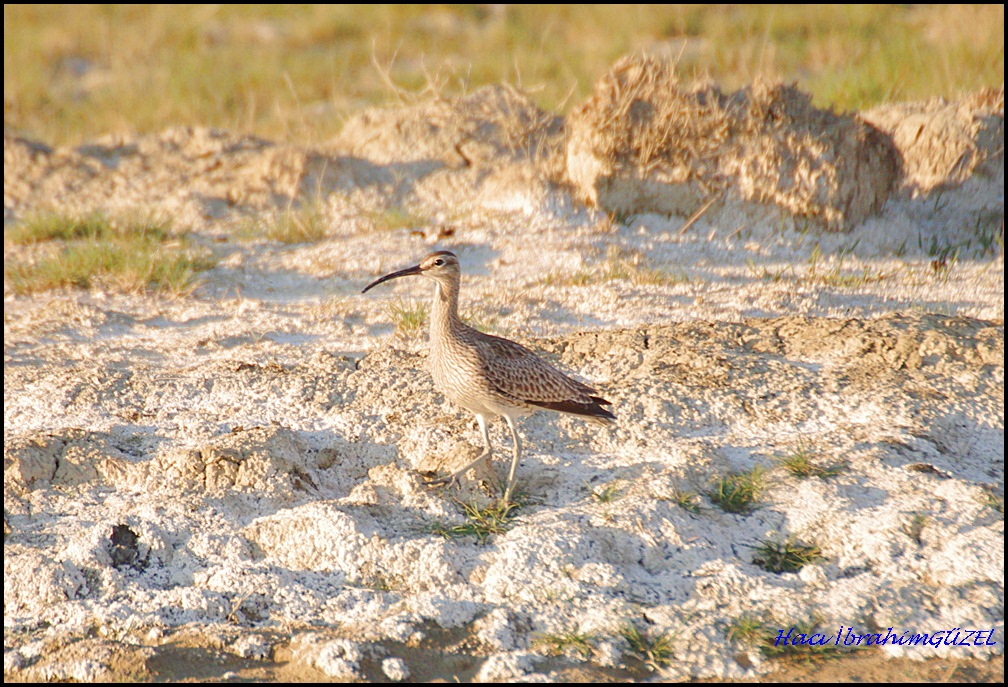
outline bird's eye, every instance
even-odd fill
[[[439,258],[434,263],[435,266],[440,266],[444,264],[444,260]]]

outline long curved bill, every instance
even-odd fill
[[[397,278],[407,276],[418,275],[422,273],[420,265],[416,265],[408,268],[387,274],[374,281],[364,288],[361,293],[365,293],[372,288],[384,282]]]

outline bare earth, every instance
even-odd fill
[[[810,228],[770,208],[724,204],[686,226],[686,216],[640,213],[611,220],[582,206],[536,166],[491,148],[460,162],[396,162],[339,141],[327,149],[303,150],[208,130],[172,130],[160,135],[57,151],[5,135],[5,225],[38,208],[158,208],[169,212],[220,259],[191,296],[176,299],[90,290],[16,296],[4,290],[5,681],[60,680],[762,680],[1002,680],[1004,639],[1004,249],[982,245],[977,232],[1003,223],[1003,95],[999,156],[941,188],[902,188],[875,214],[844,233]],[[463,464],[481,445],[474,420],[435,393],[426,367],[426,334],[394,332],[394,304],[428,299],[428,283],[404,279],[361,297],[364,284],[437,248],[455,251],[463,265],[462,308],[475,325],[519,341],[605,393],[619,420],[611,430],[540,412],[520,425],[526,449],[518,474],[520,508],[509,530],[486,538],[441,536],[437,531],[467,522],[462,504],[490,504],[496,476],[475,470],[453,491],[429,491],[421,474]],[[817,620],[824,633],[990,629],[993,646],[886,646],[813,661],[771,659],[728,632],[739,618],[752,616],[775,630]],[[318,243],[289,245],[239,235],[240,221],[280,210],[314,192],[322,199],[330,232]],[[769,470],[768,488],[750,513],[727,514],[705,495],[717,477],[759,465]],[[794,573],[771,573],[752,563],[759,542],[792,535],[821,547],[823,559]],[[648,667],[620,634],[626,626],[671,639],[671,660]],[[837,474],[801,479],[785,471],[779,460],[803,449]],[[405,207],[423,220],[383,230],[373,218],[390,207]],[[548,637],[582,635],[591,649],[547,651]],[[506,427],[492,426],[499,475],[510,449]],[[937,262],[934,245],[961,247],[949,261]],[[676,500],[683,491],[699,493],[695,512]]]

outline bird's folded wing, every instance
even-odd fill
[[[571,402],[588,405],[595,401],[596,390],[565,375],[520,344],[498,337],[484,335],[479,343],[481,360],[486,377],[499,393],[509,398],[530,404],[553,404]]]

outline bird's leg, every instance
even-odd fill
[[[458,478],[480,462],[486,460],[489,466],[492,456],[492,449],[489,437],[487,423],[482,415],[476,413],[476,418],[480,427],[483,436],[484,444],[484,450],[479,456],[465,466],[446,477],[432,480],[426,483],[428,487],[450,486],[456,483]]]
[[[510,430],[513,440],[513,456],[506,488],[504,495],[504,501],[510,504],[510,498],[514,484],[517,466],[521,455],[521,443],[514,422],[510,416],[504,415]]]
[[[486,461],[488,470],[492,471],[492,450],[488,430],[488,424],[483,415],[475,414],[481,431],[484,443],[484,450],[480,457]]]

